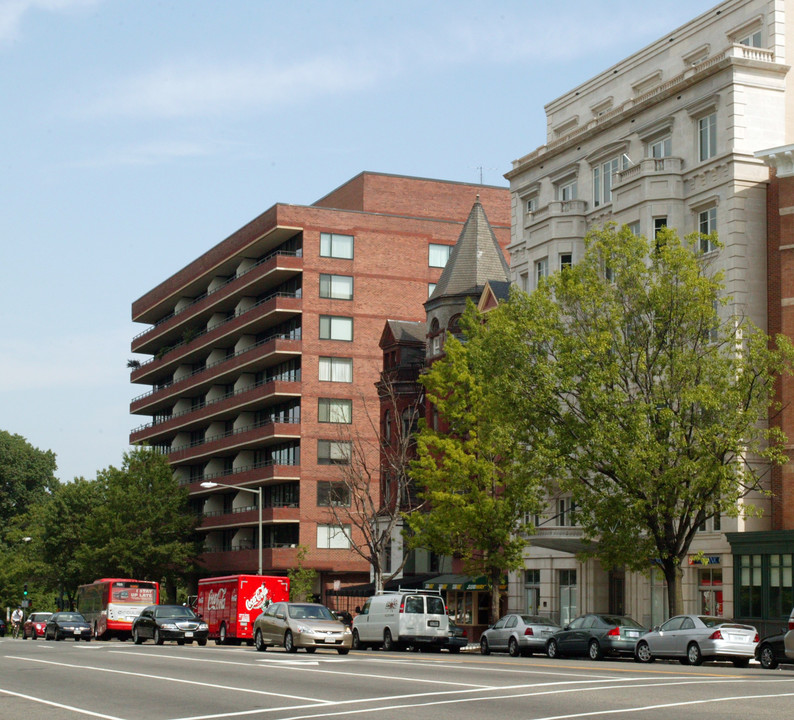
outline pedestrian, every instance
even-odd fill
[[[20,628],[24,618],[24,614],[20,605],[13,612],[11,616],[11,620],[13,624],[13,635],[14,639],[18,639]]]

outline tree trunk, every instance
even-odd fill
[[[684,610],[683,605],[683,593],[682,582],[683,572],[677,559],[669,558],[662,561],[662,568],[667,584],[668,616],[672,617],[676,615],[683,614]]]
[[[491,589],[491,604],[489,625],[495,624],[500,615],[500,604],[501,592],[500,587],[503,574],[501,569],[492,569],[490,573],[489,578]],[[472,617],[473,623],[476,624],[476,618]],[[472,608],[474,614],[477,608]]]

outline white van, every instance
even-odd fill
[[[415,648],[450,648],[452,652],[459,650],[457,646],[453,649],[449,642],[449,621],[444,601],[438,591],[401,588],[397,591],[384,592],[370,597],[353,620],[353,648],[381,647],[385,650],[399,650],[411,646]]]

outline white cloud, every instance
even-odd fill
[[[0,41],[10,41],[17,37],[24,18],[28,14],[32,11],[59,12],[65,12],[95,5],[102,0],[0,0]]]

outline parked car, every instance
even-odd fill
[[[58,612],[51,615],[45,624],[44,633],[45,640],[61,640],[67,637],[73,638],[76,641],[82,640],[89,641],[92,639],[92,628],[82,615],[76,612]]]
[[[468,646],[468,639],[465,630],[459,626],[450,618],[448,621],[448,637],[447,647],[450,653],[459,653],[462,648]]]
[[[552,635],[561,629],[559,625],[549,618],[535,615],[509,614],[501,618],[492,626],[483,632],[480,642],[480,653],[487,656],[492,651],[508,652],[513,657],[520,655],[528,656],[535,652],[546,652],[547,642]]]
[[[647,663],[659,658],[677,658],[683,664],[699,665],[705,660],[731,660],[736,667],[746,667],[754,656],[756,645],[760,640],[755,627],[736,623],[724,618],[700,615],[678,615],[670,619],[644,636],[636,643],[635,658],[638,662]]]
[[[437,650],[447,647],[449,636],[448,628],[449,618],[444,601],[439,591],[420,589],[401,589],[397,591],[386,591],[369,597],[354,619],[352,628],[354,648],[381,647],[386,651],[401,650],[407,648]]]
[[[335,618],[327,607],[321,604],[311,603],[279,602],[271,605],[254,620],[254,643],[257,651],[264,651],[271,646],[283,646],[287,652],[294,653],[301,647],[311,654],[319,647],[334,649],[341,655],[349,654],[352,644],[352,636],[350,628]]]
[[[5,636],[7,627],[6,625],[6,621],[2,618],[0,618],[0,637],[1,637]]]
[[[570,623],[554,633],[546,642],[546,653],[551,658],[562,656],[587,656],[594,660],[599,660],[605,655],[633,655],[637,640],[647,632],[647,628],[628,616],[591,613],[577,617]]]
[[[776,669],[780,663],[785,663],[790,662],[785,653],[785,643],[784,645],[785,632],[763,638],[756,646],[754,655],[764,669]]]
[[[44,630],[47,622],[52,615],[50,612],[34,612],[29,615],[23,626],[23,640],[29,637],[33,640],[44,636]]]
[[[190,644],[195,640],[200,647],[206,645],[210,627],[189,607],[181,605],[152,605],[144,608],[138,617],[133,620],[131,630],[133,641],[137,644],[141,644],[147,639],[151,639],[158,645],[162,645],[166,640],[176,641],[178,645]]]
[[[793,607],[788,623],[788,630],[785,634],[784,639],[784,644],[785,654],[788,659],[794,660],[794,609]]]

